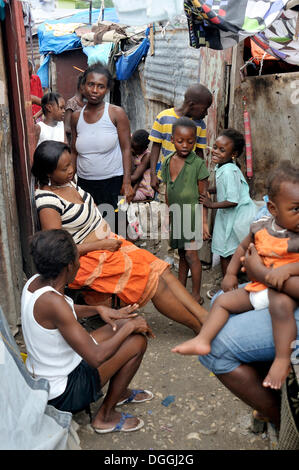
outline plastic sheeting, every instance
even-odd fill
[[[11,333],[5,317],[0,306],[0,417],[0,449],[5,450],[63,450],[67,448],[72,419],[72,414],[59,411],[47,404],[49,385],[45,379],[33,379],[26,368],[19,352],[18,347]]]
[[[146,56],[150,46],[150,42],[147,36],[148,32],[147,30],[147,35],[138,47],[123,53],[116,63],[116,75],[118,80],[126,80],[130,78],[136,69],[142,58]]]
[[[65,51],[77,48],[82,47],[81,39],[75,32],[56,35],[54,25],[81,24],[89,24],[89,11],[84,10],[67,18],[63,18],[59,20],[50,20],[39,26],[38,30],[39,50],[40,54],[45,56],[43,61],[37,73],[39,75],[43,87],[48,87],[49,85],[48,69],[49,65],[50,57],[49,53],[59,54]],[[119,21],[118,17],[114,8],[106,8],[104,12],[104,19],[113,22],[118,23]],[[91,19],[92,23],[96,23],[101,12],[101,9],[93,9]],[[60,33],[62,32],[60,27]]]
[[[146,0],[142,1],[138,0],[113,0],[117,12],[121,23],[134,26],[137,25],[144,25],[158,21],[169,20],[183,13],[183,0]]]
[[[108,43],[98,44],[93,46],[89,46],[83,47],[83,51],[87,56],[88,58],[87,63],[88,61],[88,66],[90,66],[100,61],[103,64],[107,65],[113,48],[113,43],[109,42]]]

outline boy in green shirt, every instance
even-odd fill
[[[171,248],[178,249],[179,255],[179,279],[184,286],[186,286],[188,271],[191,270],[192,284],[192,296],[202,305],[203,299],[200,295],[202,269],[198,251],[202,244],[203,237],[202,234],[207,233],[206,220],[202,221],[202,206],[199,205],[199,196],[205,192],[206,184],[209,174],[204,160],[197,156],[193,150],[196,139],[197,130],[196,125],[191,119],[183,117],[177,120],[173,126],[172,137],[172,142],[175,148],[175,152],[171,153],[164,161],[162,167],[162,177],[163,181],[166,185],[166,201],[170,208],[170,244]]]

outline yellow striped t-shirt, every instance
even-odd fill
[[[158,114],[154,123],[152,129],[150,133],[149,140],[161,144],[161,161],[157,165],[156,169],[158,178],[161,179],[161,166],[167,156],[171,153],[175,151],[175,148],[171,141],[172,131],[172,127],[175,122],[179,117],[176,113],[174,108],[170,108],[165,110]],[[206,123],[202,120],[199,121],[195,120],[194,121],[197,126],[197,138],[195,146],[193,150],[197,148],[206,148]]]

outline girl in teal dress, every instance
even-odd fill
[[[199,195],[206,192],[209,174],[204,160],[197,155],[193,150],[196,140],[196,125],[191,119],[183,117],[177,120],[172,129],[172,142],[177,150],[166,157],[162,167],[162,175],[163,181],[166,185],[166,201],[169,206],[170,218],[170,247],[179,251],[179,273],[178,277],[181,283],[186,287],[187,276],[189,269],[191,270],[192,284],[192,296],[202,305],[203,299],[200,295],[202,269],[198,251],[202,244],[202,240],[209,236],[206,220],[206,210],[203,218],[202,205],[199,204]]]
[[[212,238],[212,253],[220,255],[220,258],[223,277],[224,276],[231,257],[242,240],[248,235],[250,225],[256,215],[257,209],[249,194],[249,187],[241,171],[235,161],[242,153],[244,148],[245,142],[243,135],[239,132],[233,129],[225,129],[215,142],[212,151],[212,162],[216,164],[215,171],[216,187],[208,190],[210,194],[217,193],[217,202],[214,202],[206,196],[201,196],[200,200],[206,208],[217,209]]]

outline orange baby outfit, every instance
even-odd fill
[[[277,268],[287,264],[299,262],[299,235],[293,232],[287,231],[286,229],[276,230],[274,224],[274,217],[265,217],[251,224],[251,231],[256,249],[258,253],[262,258],[264,265],[269,268]],[[246,291],[257,292],[267,288],[268,287],[259,282],[251,282],[245,286]]]

